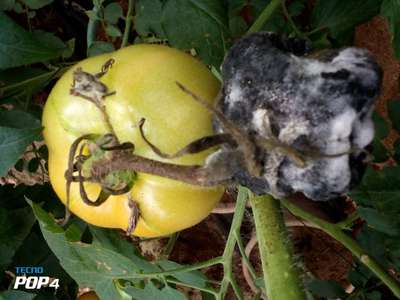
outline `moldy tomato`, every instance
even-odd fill
[[[74,71],[80,66],[85,72],[98,73],[106,61],[112,58],[116,62],[100,80],[115,94],[104,98],[107,114],[120,142],[131,142],[135,145],[134,153],[151,159],[185,165],[203,164],[209,151],[187,155],[174,159],[162,159],[154,153],[141,137],[138,124],[142,117],[146,119],[145,135],[164,152],[173,153],[195,140],[204,136],[212,134],[212,115],[177,87],[176,82],[180,82],[198,95],[210,101],[215,98],[219,88],[219,82],[206,67],[189,55],[169,47],[157,45],[135,45],[115,52],[94,57],[84,60],[65,73],[52,90],[45,106],[43,115],[44,137],[49,149],[49,172],[51,184],[62,202],[66,204],[66,181],[64,174],[67,168],[69,150],[72,143],[79,137],[85,134],[104,134],[108,133],[99,109],[92,102],[70,94]],[[189,227],[199,222],[208,215],[220,198],[223,191],[222,187],[209,188],[199,187],[152,175],[139,173],[130,194],[139,207],[140,216],[133,235],[144,237],[163,236]],[[128,205],[128,195],[112,196],[99,206],[89,206],[82,201],[77,183],[71,183],[70,210],[88,223],[103,227],[127,229],[131,211]],[[98,183],[84,183],[90,199],[95,199],[101,189]]]

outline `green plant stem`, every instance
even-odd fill
[[[305,291],[300,278],[300,273],[296,266],[280,206],[279,201],[274,199],[268,195],[262,196],[250,197],[250,201],[253,211],[262,266],[267,295],[269,300],[299,300],[306,299]]]
[[[95,40],[99,23],[99,20],[97,19],[89,18],[89,20],[87,30],[87,52]],[[92,10],[93,11],[93,15],[98,16],[100,12],[101,7],[100,7],[95,3]]]
[[[236,239],[239,250],[240,253],[243,259],[243,260],[249,271],[249,272],[253,278],[254,281],[257,277],[257,275],[249,259],[245,252],[245,247],[241,238],[240,239],[240,235],[235,234]]]
[[[171,234],[167,243],[167,244],[163,250],[162,257],[167,260],[172,251],[179,236],[179,232]]]
[[[300,31],[293,20],[287,9],[286,4],[286,0],[282,1],[282,11],[287,20],[295,33],[296,33],[296,35],[300,37],[304,37],[304,36],[303,32]]]
[[[217,296],[217,292],[214,289],[202,287],[197,286],[182,282],[181,281],[168,278],[165,278],[166,282],[174,284],[181,286],[183,286],[195,289],[209,293],[215,296],[215,297]]]
[[[256,20],[248,30],[247,33],[248,34],[260,31],[263,26],[274,12],[280,5],[282,1],[283,0],[271,0],[271,1],[262,12]]]
[[[232,261],[236,243],[236,236],[240,230],[244,214],[246,208],[246,204],[249,192],[246,188],[240,187],[239,192],[236,203],[235,210],[230,230],[224,251],[222,264],[224,269],[224,276],[222,280],[218,299],[224,299],[229,286],[231,285],[238,299],[243,299],[243,297],[240,290],[237,286],[232,274]]]
[[[132,25],[132,21],[134,10],[134,0],[129,0],[128,3],[128,8],[126,17],[125,22],[125,26],[122,40],[121,47],[122,48],[127,46],[129,41],[129,37],[130,31]]]
[[[286,199],[282,199],[281,202],[291,213],[297,216],[315,224],[319,226],[319,228],[344,245],[348,249],[352,252],[352,254],[356,257],[376,275],[383,282],[387,285],[396,297],[400,298],[400,284],[392,276],[387,273],[383,267],[379,265],[376,261],[363,250],[355,240],[350,237],[338,226],[327,222],[303,210],[293,203]]]
[[[221,256],[219,256],[206,261],[191,265],[163,271],[147,273],[138,273],[133,276],[121,276],[117,278],[126,279],[147,278],[155,278],[158,276],[167,276],[172,275],[172,276],[177,273],[189,272],[191,271],[200,269],[222,263],[223,259]]]
[[[339,227],[343,230],[347,230],[351,228],[355,221],[360,218],[360,217],[357,211],[348,216],[345,220],[335,224],[335,225]]]

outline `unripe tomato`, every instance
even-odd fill
[[[219,82],[204,65],[189,55],[175,49],[158,45],[135,45],[112,53],[89,58],[79,63],[63,75],[51,92],[45,106],[43,115],[44,137],[49,149],[49,172],[51,184],[62,202],[66,204],[66,181],[64,174],[67,168],[69,149],[74,140],[85,134],[106,134],[107,130],[99,110],[94,104],[87,100],[70,94],[70,90],[73,79],[73,71],[80,66],[85,72],[95,73],[100,71],[103,64],[112,57],[116,62],[100,80],[115,94],[105,98],[106,109],[117,136],[121,142],[131,142],[135,145],[134,153],[148,158],[185,165],[202,164],[209,151],[183,156],[172,160],[160,159],[143,140],[138,129],[139,119],[145,118],[145,135],[165,153],[174,153],[196,139],[213,133],[210,113],[175,85],[178,81],[206,100],[213,101],[219,89]],[[147,237],[163,236],[189,227],[199,222],[207,216],[220,198],[223,191],[222,187],[203,188],[152,175],[139,173],[131,192],[132,199],[137,203],[140,209],[140,217],[133,235]],[[70,210],[88,223],[103,227],[127,229],[131,210],[128,206],[128,195],[111,196],[105,203],[97,207],[88,206],[81,199],[77,182],[71,184]],[[96,199],[101,187],[95,183],[84,183],[90,199]]]

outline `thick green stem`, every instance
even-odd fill
[[[347,235],[340,227],[335,224],[331,224],[303,210],[288,200],[282,198],[281,202],[291,213],[297,216],[315,224],[322,230],[341,243],[348,249],[352,252],[352,254],[356,257],[365,265],[381,280],[388,286],[396,297],[400,298],[400,284],[391,276],[387,273],[383,267],[379,265],[376,261],[363,250],[356,241]]]
[[[271,1],[263,11],[257,19],[248,30],[247,32],[248,34],[260,31],[263,26],[274,12],[281,4],[282,0],[271,0]]]
[[[128,9],[125,21],[125,27],[122,41],[121,46],[121,48],[125,47],[128,45],[128,41],[131,28],[132,24],[132,20],[134,8],[134,0],[129,0],[128,3]]]
[[[253,211],[263,272],[267,295],[269,300],[299,300],[306,299],[305,291],[300,277],[300,273],[296,265],[284,221],[279,202],[268,195],[251,197],[250,201]]]

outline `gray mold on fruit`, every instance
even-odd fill
[[[223,98],[219,104],[219,108],[225,116],[246,132],[251,137],[256,133],[266,138],[276,137],[282,142],[304,153],[314,153],[306,158],[306,166],[302,167],[278,151],[266,151],[260,148],[257,158],[263,166],[263,173],[261,177],[251,177],[244,168],[236,173],[235,179],[257,193],[270,193],[277,197],[283,197],[296,192],[301,192],[313,200],[326,200],[345,194],[349,189],[357,174],[349,162],[360,158],[362,151],[373,140],[374,130],[371,118],[374,101],[378,95],[381,83],[381,70],[366,49],[348,48],[326,53],[317,59],[295,56],[293,50],[298,54],[302,52],[301,41],[290,39],[280,39],[276,35],[264,32],[247,36],[236,43],[229,52],[223,64],[222,73],[224,81]],[[352,153],[333,157],[327,157],[345,152]]]

